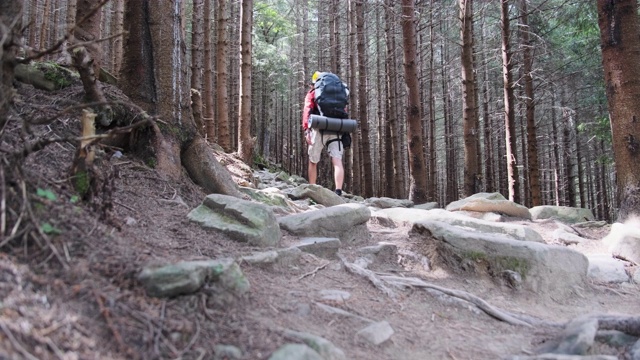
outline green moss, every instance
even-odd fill
[[[157,165],[157,160],[154,158],[148,158],[146,161],[147,166],[151,168],[155,168]]]
[[[43,72],[45,79],[46,79],[54,83],[56,89],[61,89],[69,86],[73,84],[79,77],[78,73],[73,72],[66,68],[62,67],[56,63],[50,62],[45,62],[38,64],[38,68]]]
[[[78,193],[79,193],[81,198],[83,198],[88,194],[90,187],[90,181],[89,174],[85,171],[80,171],[75,175],[73,179],[74,187]]]
[[[469,259],[475,261],[487,260],[487,256],[485,253],[477,251],[468,251],[464,253],[463,254],[463,258]]]
[[[495,259],[495,263],[498,268],[498,273],[505,270],[509,270],[517,272],[524,278],[530,269],[530,265],[528,261],[524,259],[517,258],[511,257],[500,257]]]

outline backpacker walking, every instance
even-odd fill
[[[348,102],[348,88],[336,75],[328,72],[316,72],[312,76],[311,90],[306,94],[303,112],[302,123],[308,148],[309,161],[308,166],[308,178],[310,184],[315,184],[317,179],[317,165],[320,160],[322,151],[325,145],[330,156],[334,171],[335,193],[342,196],[342,188],[344,180],[344,169],[342,161],[343,149],[341,141],[331,141],[340,139],[338,133],[309,128],[309,117],[313,114],[343,119],[348,117],[346,106]]]

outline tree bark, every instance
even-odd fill
[[[253,23],[253,0],[243,0],[241,8],[241,26],[240,45],[241,49],[240,54],[241,64],[240,79],[240,97],[238,127],[238,153],[241,159],[250,165],[252,162],[253,144],[254,140],[251,137],[250,131],[251,125],[251,109],[252,53],[252,38],[251,38]]]
[[[529,34],[527,0],[521,0],[521,35],[523,50],[523,60],[525,103],[526,108],[527,138],[528,171],[529,179],[529,189],[531,196],[531,206],[539,206],[542,204],[539,174],[539,160],[537,138],[537,130],[535,120],[535,108],[533,80],[532,72],[534,56]]]
[[[414,20],[414,0],[402,0],[402,23],[404,54],[404,67],[405,77],[408,93],[407,116],[408,127],[407,128],[407,136],[409,140],[409,170],[410,182],[409,199],[415,203],[419,204],[427,202],[427,186],[424,153],[424,141],[422,137],[421,117],[419,107],[420,102],[419,95],[417,70],[416,61],[416,32]]]
[[[479,180],[481,175],[477,152],[479,139],[478,128],[478,115],[475,91],[476,87],[474,73],[475,71],[473,57],[473,45],[474,41],[473,36],[473,0],[459,0],[461,25],[461,37],[462,41],[461,56],[462,73],[463,121],[464,153],[464,196],[470,196],[479,191]]]
[[[504,89],[505,127],[506,154],[507,160],[508,192],[509,200],[520,203],[520,195],[518,180],[517,158],[515,153],[516,149],[515,116],[512,70],[513,65],[511,61],[512,57],[510,46],[510,38],[509,0],[501,0],[502,49],[502,61]]]
[[[640,104],[637,100],[640,93],[640,70],[637,66],[640,62],[640,27],[637,14],[638,6],[636,0],[626,0],[610,1],[598,0],[598,10],[604,73],[612,133],[613,148],[615,161],[618,211],[617,221],[622,222],[640,213],[640,144]]]
[[[154,164],[159,171],[174,179],[179,179],[182,173],[180,156],[182,148],[195,136],[195,127],[192,122],[189,107],[190,93],[185,80],[186,70],[186,49],[181,27],[182,15],[179,1],[171,0],[156,1],[148,0],[127,0],[124,23],[128,34],[125,40],[125,50],[123,64],[122,90],[133,100],[151,115],[159,117],[167,125],[163,126],[164,132],[157,126],[145,130],[150,132],[139,134],[140,138],[144,138],[145,143],[134,143],[134,148],[138,150],[147,163]],[[148,148],[146,140],[153,146]]]
[[[9,109],[12,103],[15,92],[13,85],[14,77],[14,70],[16,63],[16,58],[19,47],[21,35],[22,1],[16,0],[8,0],[0,2],[0,81],[0,129],[4,129],[9,113]]]
[[[213,96],[213,77],[212,50],[211,27],[212,22],[211,15],[211,0],[204,0],[203,8],[204,16],[204,36],[203,40],[204,52],[204,79],[202,95],[204,108],[203,111],[203,118],[205,125],[207,138],[211,143],[216,141],[216,126],[214,119]]]
[[[215,99],[217,111],[218,135],[218,144],[227,152],[232,151],[232,142],[229,123],[228,87],[227,56],[228,41],[227,30],[227,11],[226,6],[227,0],[217,0],[217,35],[216,58],[216,67],[217,71],[216,84],[216,92]]]
[[[100,5],[100,0],[77,0],[76,21],[77,26],[75,29],[74,36],[77,42],[88,42],[85,46],[93,63],[93,70],[96,75],[99,74],[102,61],[102,52],[100,48],[100,44],[96,42],[101,36],[102,9],[94,11],[96,7]],[[81,24],[79,21],[88,16]]]
[[[373,178],[372,161],[369,135],[369,126],[367,106],[368,105],[367,96],[368,92],[366,87],[367,79],[367,68],[366,64],[367,60],[365,48],[364,7],[365,5],[363,1],[358,1],[355,5],[357,33],[356,31],[357,45],[358,72],[359,120],[359,125],[361,133],[361,141],[360,145],[362,153],[362,167],[364,183],[363,184],[363,195],[365,198],[373,196]]]
[[[116,77],[119,77],[120,70],[121,70],[123,54],[123,39],[124,35],[116,37],[113,41],[113,72]],[[123,32],[124,6],[125,0],[115,0],[114,33],[117,34],[122,34]]]
[[[396,61],[396,36],[393,30],[396,23],[393,18],[395,5],[395,1],[391,0],[386,0],[386,5],[385,17],[386,27],[385,31],[387,50],[386,62],[387,74],[387,101],[388,107],[387,124],[387,137],[388,145],[391,161],[387,163],[389,170],[387,174],[390,189],[389,190],[392,197],[400,197],[403,191],[402,187],[403,181],[398,179],[405,179],[404,169],[402,161],[400,127],[398,116],[398,105]]]

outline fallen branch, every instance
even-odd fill
[[[318,267],[312,271],[305,274],[304,274],[297,279],[300,280],[301,280],[306,277],[314,275],[319,271],[323,269],[331,263],[329,262],[326,263]]]
[[[11,343],[14,348],[27,359],[30,360],[38,360],[38,358],[33,355],[26,350],[18,341],[13,335],[10,330],[6,325],[4,322],[0,322],[0,327],[3,331]]]
[[[100,314],[103,316],[107,325],[114,337],[121,351],[126,354],[129,354],[130,352],[128,348],[125,344],[120,334],[115,327],[109,313],[108,309],[104,306],[104,302],[101,295],[94,290],[94,296],[99,307]]]

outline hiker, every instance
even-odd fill
[[[317,165],[320,160],[322,151],[325,145],[330,156],[334,170],[335,193],[342,196],[342,188],[344,180],[344,169],[342,161],[343,149],[338,133],[309,128],[308,120],[311,114],[329,116],[339,118],[347,118],[346,106],[340,109],[322,109],[317,105],[316,98],[321,82],[316,87],[316,82],[321,81],[324,77],[328,76],[332,79],[338,78],[333,74],[327,73],[316,72],[312,76],[311,90],[306,95],[303,111],[302,126],[305,132],[305,138],[308,145],[308,153],[309,157],[308,170],[308,178],[310,184],[315,184],[317,179]],[[348,97],[348,89],[344,83],[340,82],[344,91],[339,96],[344,98],[344,100],[336,102],[345,104]]]

